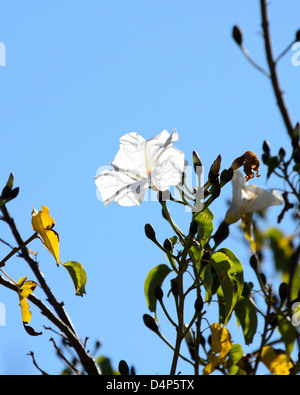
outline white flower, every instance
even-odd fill
[[[225,216],[225,221],[228,225],[236,222],[245,214],[264,210],[271,206],[281,205],[285,202],[282,196],[277,190],[273,189],[268,191],[261,188],[257,186],[252,185],[248,185],[242,173],[238,170],[236,170],[233,177],[232,182],[233,197],[231,205]]]
[[[181,181],[185,163],[184,158],[184,154],[173,146],[173,142],[178,141],[178,135],[176,130],[171,135],[165,130],[156,136],[146,141],[143,137],[136,133],[129,133],[120,138],[120,148],[112,164],[112,169],[105,170],[96,176],[96,185],[101,193],[105,207],[113,201],[123,206],[127,206],[140,205],[148,187],[162,192],[168,190],[170,186],[177,186]]]

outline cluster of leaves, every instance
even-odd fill
[[[292,249],[288,250],[287,238],[276,236],[277,228],[259,232],[252,219],[252,212],[242,216],[242,228],[250,247],[255,248],[249,262],[257,277],[258,288],[251,282],[245,281],[242,263],[232,251],[225,247],[218,249],[219,244],[225,241],[229,234],[229,227],[224,221],[214,233],[214,216],[209,207],[213,200],[220,195],[224,182],[224,174],[233,173],[226,168],[219,177],[221,159],[220,155],[212,166],[205,187],[207,197],[202,210],[193,214],[187,236],[175,225],[165,202],[161,202],[163,210],[163,216],[170,224],[176,234],[161,243],[157,240],[156,232],[150,224],[145,225],[145,235],[165,253],[168,264],[161,264],[153,268],[147,276],[144,287],[148,307],[153,316],[144,314],[144,324],[159,336],[174,352],[171,374],[175,374],[177,359],[181,358],[193,365],[196,375],[199,371],[199,364],[203,367],[203,375],[210,374],[216,370],[229,375],[236,374],[251,375],[256,374],[260,361],[274,374],[289,374],[297,371],[297,364],[290,357],[298,338],[296,326],[290,321],[294,313],[290,297],[299,289],[299,281],[294,283],[292,288],[283,281],[278,296],[259,269],[258,257],[262,257],[263,243],[265,247],[270,243],[278,264],[284,266],[283,255],[286,263],[284,271],[286,277],[290,268],[287,264],[291,260]],[[245,346],[251,345],[259,331],[259,317],[263,318],[261,343],[258,348],[245,355],[241,345],[232,343],[231,336],[226,327],[234,314],[243,332]],[[175,329],[177,336],[176,345],[172,346],[164,337],[159,328],[157,301],[164,314]],[[177,315],[176,320],[167,310],[162,288],[165,280],[172,275],[168,297],[173,294]],[[214,300],[219,304],[218,322],[209,324],[206,310]],[[194,291],[195,312],[186,325],[185,316],[187,298]],[[179,349],[184,338],[190,352],[190,359],[182,355]],[[207,350],[204,334],[208,328],[211,332],[209,339],[210,350]],[[260,295],[265,307],[259,308],[255,299]],[[285,347],[284,351],[272,346],[281,342]],[[276,333],[280,335],[279,339],[273,340]],[[197,157],[194,152],[194,164]],[[255,229],[255,238],[253,234],[253,225]]]

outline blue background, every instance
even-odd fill
[[[88,348],[93,349],[94,340],[99,339],[104,343],[99,353],[110,357],[115,369],[122,358],[134,366],[138,374],[168,374],[173,354],[142,322],[142,315],[148,312],[143,289],[144,280],[152,267],[165,262],[165,256],[144,236],[144,226],[148,221],[155,227],[159,241],[174,235],[162,218],[159,203],[145,202],[141,207],[125,208],[113,204],[106,208],[96,197],[94,177],[98,168],[112,161],[119,147],[119,137],[130,132],[137,132],[147,139],[166,129],[170,132],[176,127],[180,137],[175,147],[185,152],[186,158],[191,164],[193,150],[197,151],[207,171],[216,157],[222,154],[222,168],[228,168],[233,160],[249,149],[261,156],[263,139],[269,140],[275,154],[281,146],[288,146],[288,138],[268,79],[248,63],[231,37],[232,25],[239,24],[244,32],[245,45],[258,63],[266,68],[258,1],[212,1],[147,0],[32,1],[11,1],[0,4],[0,41],[6,45],[6,67],[0,67],[0,185],[4,186],[10,172],[15,172],[15,185],[21,186],[18,198],[7,206],[25,240],[31,236],[31,210],[46,205],[56,222],[56,230],[60,236],[61,261],[76,260],[83,264],[88,275],[87,294],[82,299],[75,296],[72,282],[63,267],[57,268],[53,258],[37,239],[29,248],[37,251],[41,269],[58,298],[63,301],[80,336],[89,337]],[[56,357],[49,339],[53,334],[42,327],[49,324],[32,305],[32,327],[45,333],[37,338],[30,338],[23,329],[17,295],[1,287],[0,301],[6,305],[6,327],[0,327],[0,374],[38,374],[27,352],[33,351],[41,368],[53,374],[61,372],[63,365]],[[269,10],[275,54],[280,54],[294,38],[299,25],[300,4],[298,0],[272,2]],[[300,67],[293,67],[291,59],[294,52],[290,51],[278,64],[281,82],[294,124],[299,120],[299,87]],[[243,263],[248,280],[252,278],[248,268],[249,249],[239,234],[237,226],[233,226],[231,241],[225,245],[233,250]],[[215,215],[215,228],[223,219],[232,190],[229,184],[211,208]],[[25,262],[15,256],[6,266],[7,273],[16,280],[25,275],[33,277]],[[174,220],[187,232],[190,217],[182,208],[174,207]],[[262,177],[254,181],[263,187],[283,186],[273,177],[266,186],[266,167],[261,168]],[[172,342],[175,334],[158,310],[162,333]],[[0,237],[9,243],[15,244],[6,225],[0,222]],[[269,224],[275,226],[279,208],[269,210]],[[180,362],[177,370],[187,374],[193,372],[188,364]],[[2,242],[0,248],[1,258],[10,251]],[[234,342],[242,342],[241,332],[234,331]],[[34,294],[43,298],[42,291],[37,288]],[[217,320],[217,314],[211,315],[211,323]],[[228,328],[236,326],[234,316]],[[293,231],[285,221],[286,231]]]

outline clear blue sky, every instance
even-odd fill
[[[180,136],[176,147],[184,152],[191,163],[193,149],[198,152],[207,171],[214,159],[221,153],[224,167],[230,166],[232,160],[249,149],[261,156],[263,139],[269,140],[275,153],[288,142],[269,81],[246,61],[231,37],[232,25],[239,24],[244,31],[246,47],[259,64],[265,66],[258,0],[204,1],[154,0],[148,1],[126,0],[11,1],[0,4],[0,41],[6,45],[6,67],[0,67],[0,150],[1,154],[0,187],[4,185],[10,172],[14,172],[16,185],[20,186],[20,196],[7,206],[25,240],[32,234],[31,223],[32,206],[40,209],[42,204],[48,206],[59,234],[62,261],[76,260],[83,264],[88,276],[87,295],[82,298],[75,297],[72,283],[62,267],[57,269],[54,260],[39,241],[33,242],[30,248],[38,251],[40,266],[59,300],[63,300],[80,336],[90,338],[90,348],[98,337],[104,342],[100,353],[111,358],[115,368],[121,358],[134,365],[138,374],[164,374],[169,372],[172,354],[156,336],[144,327],[142,315],[148,312],[143,289],[144,281],[150,269],[160,263],[165,263],[165,258],[144,235],[144,223],[152,223],[160,240],[174,235],[161,218],[159,204],[145,202],[141,207],[124,208],[113,205],[106,208],[97,200],[94,179],[98,167],[109,164],[117,153],[120,137],[129,132],[136,131],[148,139],[166,128],[170,133],[176,127]],[[7,326],[0,328],[0,374],[37,374],[26,352],[33,351],[41,368],[51,373],[59,373],[62,368],[48,339],[53,335],[41,326],[50,324],[32,307],[32,326],[45,334],[37,338],[30,338],[22,327],[17,295],[0,288],[0,299],[7,307]],[[280,53],[294,37],[299,25],[300,4],[298,0],[270,2],[270,19],[276,55]],[[280,63],[279,72],[293,121],[299,121],[299,93],[300,69],[291,64],[291,50]],[[20,258],[13,258],[5,268],[14,279],[32,274]],[[215,227],[222,221],[231,189],[230,185],[212,208],[215,214]],[[232,248],[247,267],[248,252],[232,239]],[[188,229],[188,218],[185,212],[175,209],[175,221]],[[6,226],[0,222],[0,238],[13,243]],[[174,335],[162,319],[162,332],[171,342]],[[266,169],[262,168],[262,178],[256,181],[265,188]],[[191,373],[188,365],[180,362],[179,369],[184,373]],[[9,253],[8,248],[0,243],[0,258]],[[271,224],[278,213],[275,208]],[[35,295],[43,297],[37,288]],[[268,187],[275,186],[270,179]]]

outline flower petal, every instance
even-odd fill
[[[156,187],[159,191],[164,191],[168,190],[170,186],[175,186],[179,184],[182,180],[182,174],[184,170],[185,163],[184,158],[184,153],[178,150],[174,146],[170,146],[164,150],[158,159],[153,171],[151,175],[151,184],[149,185]]]
[[[103,201],[105,206],[109,204],[114,201],[118,204],[123,206],[127,206],[140,205],[144,197],[145,192],[148,186],[147,180],[142,180],[138,181],[127,175],[124,171],[112,169],[104,171],[100,174],[96,176],[95,184],[100,192]]]
[[[147,172],[145,158],[145,148],[146,140],[137,133],[129,133],[120,138],[120,148],[114,160],[111,164],[115,168],[126,171],[134,175],[139,176],[143,178],[147,178]]]
[[[153,170],[157,163],[157,161],[163,152],[165,150],[169,147],[172,146],[173,142],[177,141],[178,139],[178,134],[176,130],[170,135],[166,130],[164,130],[156,136],[148,140],[147,140],[145,149],[146,151],[146,157],[150,167]]]
[[[282,205],[284,202],[282,195],[275,189],[267,191],[257,186],[250,185],[250,186],[246,183],[242,174],[239,170],[235,170],[232,182],[233,196],[231,205],[227,212],[225,218],[225,223],[230,224],[237,222],[243,215],[247,213],[251,213],[264,210],[271,206]]]

